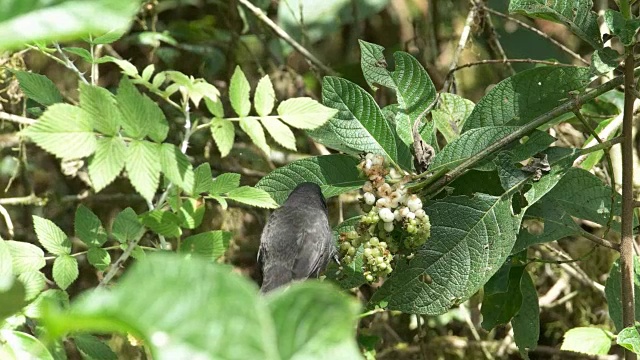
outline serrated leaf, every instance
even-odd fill
[[[93,265],[97,270],[103,271],[107,269],[111,262],[111,258],[108,252],[102,248],[96,247],[90,247],[87,253],[87,259],[91,265]]]
[[[591,72],[589,68],[583,67],[549,67],[537,67],[520,72],[500,82],[487,93],[476,105],[464,124],[463,133],[475,128],[493,126],[518,126],[526,124],[533,119],[559,105],[560,101],[568,99],[570,92],[584,89],[590,82]]]
[[[96,60],[96,63],[112,62],[119,66],[122,71],[122,73],[130,77],[134,78],[138,75],[138,71],[136,67],[130,62],[126,60],[120,59],[110,56],[104,56]]]
[[[222,231],[211,231],[190,236],[184,239],[180,250],[181,252],[203,257],[215,261],[223,255],[227,249],[232,235],[230,232]]]
[[[257,114],[263,117],[269,115],[273,109],[275,102],[275,92],[269,76],[266,75],[260,79],[256,88],[254,99],[254,106]]]
[[[161,145],[160,160],[162,171],[169,180],[184,190],[189,195],[194,185],[194,178],[193,167],[188,158],[175,145],[168,143],[164,143]]]
[[[635,353],[636,354],[640,354],[640,334],[635,327],[629,327],[622,330],[618,335],[616,339],[616,343],[621,346]]]
[[[93,156],[89,158],[88,171],[93,187],[97,193],[113,182],[121,172],[125,165],[127,150],[126,146],[122,138],[118,137],[106,137],[98,139],[97,143],[96,150]]]
[[[127,32],[122,29],[112,29],[89,40],[90,43],[95,44],[110,44],[120,39]]]
[[[513,215],[509,197],[502,198],[479,193],[472,198],[464,196],[451,196],[435,201],[424,209],[431,221],[431,236],[407,265],[396,269],[378,290],[370,301],[371,307],[377,304],[386,304],[388,309],[423,314],[436,315],[446,313],[451,307],[463,302],[475,293],[503,264],[513,247],[520,224],[520,217]],[[427,274],[432,281],[421,281]],[[400,289],[412,289],[412,292],[398,291]]]
[[[231,150],[234,142],[235,136],[235,131],[234,126],[232,121],[227,120],[220,118],[213,118],[210,123],[210,127],[212,136],[221,154],[221,157],[226,157]]]
[[[216,200],[220,205],[223,210],[227,210],[228,206],[228,201],[227,203],[226,199],[221,196],[216,196],[214,195],[210,198]]]
[[[55,282],[62,290],[66,290],[77,278],[79,274],[78,264],[76,258],[72,256],[68,255],[62,255],[57,257],[54,261],[52,273]]]
[[[606,9],[604,15],[604,19],[612,33],[619,38],[623,45],[628,46],[632,44],[635,40],[635,36],[640,28],[640,19],[633,18],[631,19],[625,19],[623,15],[619,12],[611,9]]]
[[[178,237],[182,234],[182,230],[180,228],[180,220],[178,216],[168,211],[157,210],[153,210],[141,216],[142,218],[142,222],[145,226],[159,234],[171,238]]]
[[[235,189],[239,187],[241,175],[236,173],[224,173],[217,176],[213,181],[210,189],[208,190],[213,194],[223,194]]]
[[[93,57],[90,52],[86,49],[78,47],[63,47],[62,50],[69,53],[76,55],[84,60],[89,63],[93,63]],[[85,83],[80,83],[83,84]]]
[[[166,118],[159,106],[148,97],[139,92],[127,77],[123,77],[120,82],[116,97],[121,116],[123,129],[127,135],[135,139],[139,140],[143,139],[147,135],[156,142],[161,142],[165,140],[169,129]]]
[[[71,253],[71,243],[65,233],[56,225],[52,221],[33,215],[34,230],[35,230],[38,240],[43,247],[52,254],[57,255],[67,255]]]
[[[526,360],[528,351],[534,350],[537,346],[540,332],[540,320],[538,296],[532,279],[529,273],[525,271],[522,276],[520,283],[520,291],[522,295],[522,303],[518,312],[511,321],[514,333],[514,340],[521,354]]]
[[[481,311],[483,320],[481,325],[484,330],[489,331],[498,325],[510,322],[513,316],[517,314],[522,304],[523,298],[521,291],[521,280],[524,270],[524,266],[512,266],[509,271],[508,284],[506,292],[500,292],[486,295],[483,299]]]
[[[146,141],[132,140],[129,146],[125,162],[125,166],[130,180],[135,189],[148,201],[152,200],[155,194],[159,184],[161,165],[159,161],[161,154],[161,149],[160,145]]]
[[[208,163],[203,163],[197,167],[194,171],[194,188],[192,192],[195,195],[203,193],[207,193],[211,190],[213,185],[213,181],[210,164]]]
[[[240,127],[250,138],[255,145],[266,154],[270,154],[270,148],[266,141],[264,131],[259,121],[255,119],[249,118],[241,118],[239,122]]]
[[[193,84],[190,90],[190,98],[194,103],[198,107],[202,98],[209,99],[215,101],[219,99],[220,94],[217,88],[213,85],[209,83],[202,79],[196,79]]]
[[[321,127],[308,133],[316,140],[325,145],[354,155],[364,152],[379,154],[389,158],[397,163],[397,152],[394,134],[392,130],[372,96],[359,86],[342,78],[328,76],[323,79],[323,86],[322,95],[324,104],[339,111],[329,122]]]
[[[182,203],[182,205],[179,209],[177,214],[180,220],[180,226],[184,228],[190,229],[194,229],[198,227],[202,222],[204,216],[205,210],[204,201],[201,199],[186,198]]]
[[[141,76],[143,80],[148,82],[151,78],[155,70],[155,68],[154,64],[150,64],[146,66],[141,75]]]
[[[295,161],[285,166],[274,170],[260,180],[256,185],[256,187],[264,190],[268,193],[275,199],[277,203],[282,204],[287,198],[290,192],[299,184],[303,182],[313,182],[318,184],[321,188],[324,196],[328,198],[349,191],[357,189],[363,185],[365,180],[358,171],[357,166],[359,160],[351,156],[340,154],[335,154],[307,158]]]
[[[315,100],[307,97],[299,97],[285,100],[280,103],[277,109],[277,113],[284,122],[295,128],[310,130],[315,129],[327,123],[337,112],[336,110],[321,104]]]
[[[564,335],[564,339],[560,349],[566,351],[571,351],[585,354],[596,355],[607,355],[610,349],[612,337],[603,329],[592,327],[578,327],[568,330]]]
[[[394,88],[394,82],[387,68],[387,63],[383,52],[385,48],[376,44],[367,42],[362,40],[358,40],[359,42],[361,54],[361,66],[364,77],[370,87],[376,92],[378,84],[389,88]]]
[[[113,136],[118,134],[120,119],[120,113],[117,108],[115,96],[107,90],[101,87],[80,83],[80,107],[86,111],[89,116],[88,118],[95,130],[103,134]]]
[[[575,34],[582,39],[590,44],[593,48],[598,49],[602,47],[602,42],[597,20],[598,18],[597,14],[592,11],[593,4],[592,0],[558,0],[554,1],[536,0],[512,0],[509,4],[509,13],[518,13],[559,23],[566,26]]]
[[[229,99],[233,109],[239,117],[243,117],[248,116],[251,109],[250,94],[251,87],[247,79],[240,66],[236,66],[236,67],[230,81],[229,90]]]
[[[46,263],[43,250],[34,244],[9,240],[3,242],[6,244],[11,255],[14,275],[17,275],[25,272],[34,271],[36,272],[46,265]]]
[[[109,346],[96,337],[91,335],[85,334],[78,334],[73,336],[73,340],[76,346],[81,353],[88,358],[92,360],[117,360],[117,356]]]
[[[88,114],[81,108],[67,104],[54,104],[47,109],[34,125],[30,126],[22,132],[45,150],[62,159],[79,159],[92,155],[96,148],[96,137],[91,124],[88,118]]]
[[[138,218],[138,216],[132,208],[126,208],[117,215],[112,226],[112,236],[118,240],[119,242],[124,244],[130,241],[137,240],[142,236],[145,230]]]
[[[28,271],[18,274],[18,280],[22,282],[25,288],[25,300],[29,301],[33,299],[41,292],[46,288],[46,283],[44,275],[38,271]]]
[[[81,204],[76,210],[74,226],[75,230],[75,235],[87,245],[89,246],[100,247],[107,241],[107,234],[99,218],[88,208]]]
[[[431,112],[433,120],[435,123],[437,129],[444,137],[448,143],[449,143],[456,139],[460,134],[466,120],[471,113],[475,105],[473,102],[454,94],[446,93],[441,93],[438,107]]]
[[[267,192],[261,189],[247,186],[243,186],[232,190],[228,192],[227,197],[229,199],[252,206],[271,209],[279,206],[271,197]]]
[[[212,99],[205,98],[205,104],[210,113],[215,117],[220,119],[224,118],[224,109],[221,100],[217,98],[217,101],[210,100]]]
[[[27,97],[42,105],[47,106],[63,102],[62,95],[53,82],[45,76],[40,74],[23,71],[12,71],[18,80],[21,89]]]
[[[296,140],[294,135],[290,128],[277,119],[275,118],[267,117],[265,118],[260,118],[261,123],[267,131],[276,142],[286,148],[291,150],[296,151]]]

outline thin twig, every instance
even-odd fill
[[[460,56],[468,41],[476,12],[478,7],[472,2],[471,8],[469,11],[461,34],[451,62],[449,68],[449,72],[450,76],[447,76],[443,85],[441,92],[448,92],[454,78],[453,71],[457,66]]]
[[[482,60],[473,62],[458,66],[451,71],[455,72],[462,69],[474,66],[490,64],[517,63],[523,63],[540,64],[552,66],[574,66],[570,64],[566,64],[555,61],[551,61],[530,59],[510,59],[507,58],[503,59],[496,59]]]
[[[494,53],[494,57],[503,60],[507,59],[506,54],[498,38],[498,35],[492,22],[492,20],[489,14],[485,12],[482,12],[484,19],[484,33],[490,50]],[[506,77],[514,75],[516,73],[512,66],[510,62],[504,62],[508,71],[508,73]],[[479,4],[482,8],[486,7],[486,0],[482,0],[480,4]]]
[[[63,51],[57,41],[54,45],[58,52],[64,62],[65,67],[66,67],[77,75],[82,82],[86,84],[90,84],[84,76],[84,73],[81,72],[70,59]]]
[[[335,71],[323,63],[315,56],[295,40],[285,31],[268,17],[267,15],[263,13],[261,9],[257,7],[247,0],[238,0],[241,4],[254,14],[258,19],[264,23],[277,35],[290,45],[313,64],[327,74],[336,75]]]
[[[22,116],[11,114],[4,112],[0,111],[0,120],[4,120],[20,124],[27,125],[31,125],[35,124],[38,120],[27,118]]]
[[[485,358],[491,360],[495,359],[490,353],[480,337],[480,336],[474,324],[471,319],[469,310],[463,304],[459,304],[459,311],[462,313],[466,323],[474,338],[478,343]]]
[[[14,226],[12,221],[10,215],[6,209],[6,208],[0,205],[0,213],[3,217],[5,221],[9,235],[12,239],[14,236]]]

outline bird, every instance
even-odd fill
[[[328,218],[328,208],[320,187],[316,183],[305,182],[298,185],[290,194],[284,204],[270,215],[261,235],[258,256],[258,263],[262,271],[263,279],[260,291],[264,294],[291,282],[319,276],[324,270],[330,260],[337,252]]]

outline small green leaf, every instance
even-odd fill
[[[448,144],[449,143],[456,139],[460,134],[466,120],[471,113],[475,105],[473,102],[454,94],[446,93],[441,93],[438,107],[432,111],[432,116],[437,129],[445,138]]]
[[[225,173],[217,176],[213,181],[210,189],[208,190],[213,194],[222,194],[227,193],[239,187],[241,175],[236,173]]]
[[[157,210],[153,210],[141,216],[142,218],[142,223],[147,227],[159,234],[170,238],[179,237],[182,233],[180,226],[180,220],[177,215],[167,211]]]
[[[13,71],[14,74],[18,80],[21,89],[27,97],[42,105],[47,106],[63,102],[63,99],[61,94],[53,82],[45,76],[40,74],[23,71]]]
[[[220,119],[224,118],[224,109],[222,103],[219,98],[216,102],[207,98],[205,98],[205,104],[207,108],[213,116]]]
[[[636,354],[640,354],[640,335],[637,328],[633,327],[629,327],[622,330],[618,335],[616,339],[616,343],[621,346],[635,353]]]
[[[168,143],[164,143],[161,145],[160,160],[162,171],[169,180],[181,188],[187,193],[190,193],[194,185],[194,177],[193,168],[189,160],[175,145]]]
[[[35,245],[26,242],[10,241],[4,241],[7,246],[12,258],[13,271],[15,275],[18,275],[25,272],[34,271],[36,272],[45,266],[46,262],[44,258],[44,253],[42,249]]]
[[[90,264],[94,266],[97,270],[103,271],[107,269],[111,262],[111,258],[108,252],[102,248],[96,247],[90,247],[87,253],[87,258]]]
[[[254,100],[254,106],[258,115],[263,116],[268,116],[273,109],[276,100],[274,88],[268,75],[265,75],[258,83],[255,93]]]
[[[121,69],[124,74],[130,77],[134,77],[134,78],[138,75],[138,71],[136,67],[130,62],[126,60],[119,59],[109,56],[104,56],[96,60],[97,63],[112,62],[118,65]]]
[[[211,231],[190,236],[183,241],[180,251],[184,253],[188,253],[206,258],[215,261],[223,255],[227,249],[232,235],[230,232],[222,231]]]
[[[76,346],[81,353],[82,354],[89,359],[96,360],[117,360],[117,356],[109,346],[102,341],[96,337],[91,335],[85,334],[78,334],[73,336],[73,340]]]
[[[262,124],[267,131],[276,142],[286,148],[291,150],[296,151],[296,140],[294,135],[290,128],[277,119],[268,117],[269,118],[261,118],[260,120]]]
[[[338,111],[329,107],[323,105],[318,102],[317,101],[307,97],[300,97],[285,100],[280,103],[277,109],[277,113],[284,122],[295,128],[309,130],[315,129],[327,123]]]
[[[11,252],[7,244],[4,240],[0,239],[0,293],[10,289],[14,280],[13,260],[12,259]],[[0,321],[4,317],[0,314]]]
[[[202,222],[204,215],[205,211],[205,207],[203,203],[202,199],[198,199],[188,198],[183,201],[182,205],[178,211],[178,216],[180,220],[180,226],[184,228],[190,229],[194,229],[198,227]]]
[[[625,19],[623,15],[619,12],[611,9],[607,9],[604,14],[604,19],[612,33],[619,38],[623,45],[628,46],[632,44],[635,40],[635,36],[640,28],[640,19],[632,18],[634,19]]]
[[[86,111],[89,116],[88,118],[95,130],[105,135],[114,136],[118,135],[119,125],[121,121],[115,97],[113,94],[104,88],[80,83],[80,107]]]
[[[99,44],[110,44],[120,39],[127,32],[122,29],[112,29],[98,36],[94,37],[87,42],[98,45]]]
[[[249,205],[257,207],[273,209],[278,207],[278,205],[271,197],[267,192],[261,189],[251,187],[247,186],[243,186],[229,191],[227,195],[228,199],[232,200]]]
[[[63,47],[62,50],[69,53],[76,55],[84,60],[89,63],[93,63],[93,57],[90,52],[86,49],[78,47]],[[85,83],[80,83],[83,84]]]
[[[122,126],[127,135],[135,139],[140,140],[148,135],[154,142],[161,142],[165,140],[169,129],[166,118],[159,106],[148,97],[140,93],[127,77],[123,77],[120,82],[117,94],[117,103],[121,114]]]
[[[46,288],[46,283],[44,275],[39,271],[26,271],[18,275],[18,280],[24,285],[25,289],[25,300],[29,301],[35,298],[39,294]]]
[[[571,351],[585,354],[596,355],[607,355],[611,347],[612,336],[602,329],[593,327],[578,327],[569,330],[564,335],[564,339],[560,349],[566,351]]]
[[[208,193],[212,189],[213,183],[211,168],[209,163],[203,163],[197,167],[194,171],[194,188],[191,194],[198,195],[196,194]]]
[[[129,145],[128,153],[126,158],[125,165],[130,181],[134,187],[147,201],[151,201],[155,194],[159,184],[161,165],[159,159],[161,155],[161,148],[159,144],[152,143],[147,141],[133,140]]]
[[[0,303],[3,305],[0,309],[0,321],[17,313],[28,304],[25,298],[26,293],[24,285],[20,281],[16,281],[11,275],[10,282],[6,284],[7,288],[0,289]],[[2,346],[0,343],[0,354],[2,354]],[[9,259],[8,264],[11,265],[11,259]]]
[[[30,138],[39,146],[48,152],[53,154],[57,157],[63,159],[78,159],[86,157],[94,153],[96,146],[96,136],[94,132],[87,113],[81,108],[67,104],[56,104],[50,106],[43,114],[34,125],[30,126],[22,132]]]
[[[266,141],[264,131],[259,121],[255,119],[247,118],[241,118],[239,122],[240,127],[250,138],[255,145],[266,154],[270,154],[270,148]]]
[[[592,57],[591,68],[595,73],[600,74],[604,74],[609,72],[615,69],[619,64],[619,59],[621,56],[618,52],[609,47],[604,47],[603,49],[597,50],[593,53]]]
[[[137,240],[144,234],[145,230],[138,218],[138,216],[132,208],[126,208],[117,215],[112,226],[112,236],[117,239],[120,243],[124,244],[130,241]]]
[[[370,87],[375,91],[376,91],[379,85],[392,89],[394,88],[394,82],[387,67],[387,63],[384,54],[384,47],[379,45],[361,40],[359,40],[361,55],[361,66],[364,77]]]
[[[150,80],[155,70],[155,68],[154,64],[148,64],[150,65],[146,66],[141,75],[142,79],[147,82]]]
[[[68,255],[62,255],[57,257],[54,261],[53,268],[53,277],[55,282],[62,290],[66,290],[68,286],[76,280],[79,274],[78,264],[76,258],[72,256]]]
[[[89,246],[101,247],[107,240],[107,234],[101,223],[100,219],[88,208],[81,204],[76,210],[74,226],[76,236],[86,244]]]
[[[93,187],[97,193],[113,182],[121,172],[125,165],[127,149],[123,139],[120,137],[105,137],[98,139],[97,143],[96,150],[93,156],[89,158],[88,171]]]
[[[532,279],[529,273],[525,270],[520,282],[520,291],[522,295],[522,304],[518,312],[511,321],[514,333],[514,339],[521,355],[526,359],[528,351],[534,350],[537,346],[540,333],[540,320],[538,296]]]
[[[34,228],[38,239],[42,246],[53,255],[67,255],[71,253],[71,243],[65,233],[56,225],[52,221],[34,215],[33,218]]]
[[[232,121],[227,120],[220,118],[213,118],[210,123],[210,127],[212,136],[221,154],[221,157],[226,157],[231,150],[234,142],[235,134],[234,126]]]
[[[248,116],[251,109],[250,94],[251,87],[247,79],[240,66],[236,66],[236,67],[230,81],[229,90],[229,99],[232,107],[239,117],[243,117]]]
[[[42,342],[33,336],[24,332],[5,329],[0,331],[0,354],[6,355],[8,359],[27,359],[50,360],[54,360],[54,358]]]

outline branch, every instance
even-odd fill
[[[5,120],[16,123],[26,125],[31,125],[36,124],[37,120],[24,117],[0,111],[0,118],[1,120]]]
[[[332,75],[336,75],[335,71],[323,63],[321,61],[295,40],[285,31],[268,17],[267,15],[263,13],[261,9],[255,6],[248,0],[238,0],[241,4],[254,14],[257,18],[270,28],[275,34],[281,38],[312,63],[326,73]]]
[[[570,64],[566,64],[555,61],[551,61],[530,59],[510,59],[507,58],[503,59],[496,59],[482,60],[461,65],[456,67],[449,72],[454,72],[466,68],[479,65],[493,64],[516,63],[522,63],[541,64],[553,66],[574,66]]]
[[[453,76],[453,71],[457,66],[458,61],[463,49],[464,49],[469,38],[469,37],[477,9],[476,5],[472,3],[472,6],[467,16],[463,30],[461,34],[451,62],[449,68],[449,72],[450,76],[447,76],[443,85],[441,92],[448,92],[452,82]]]

